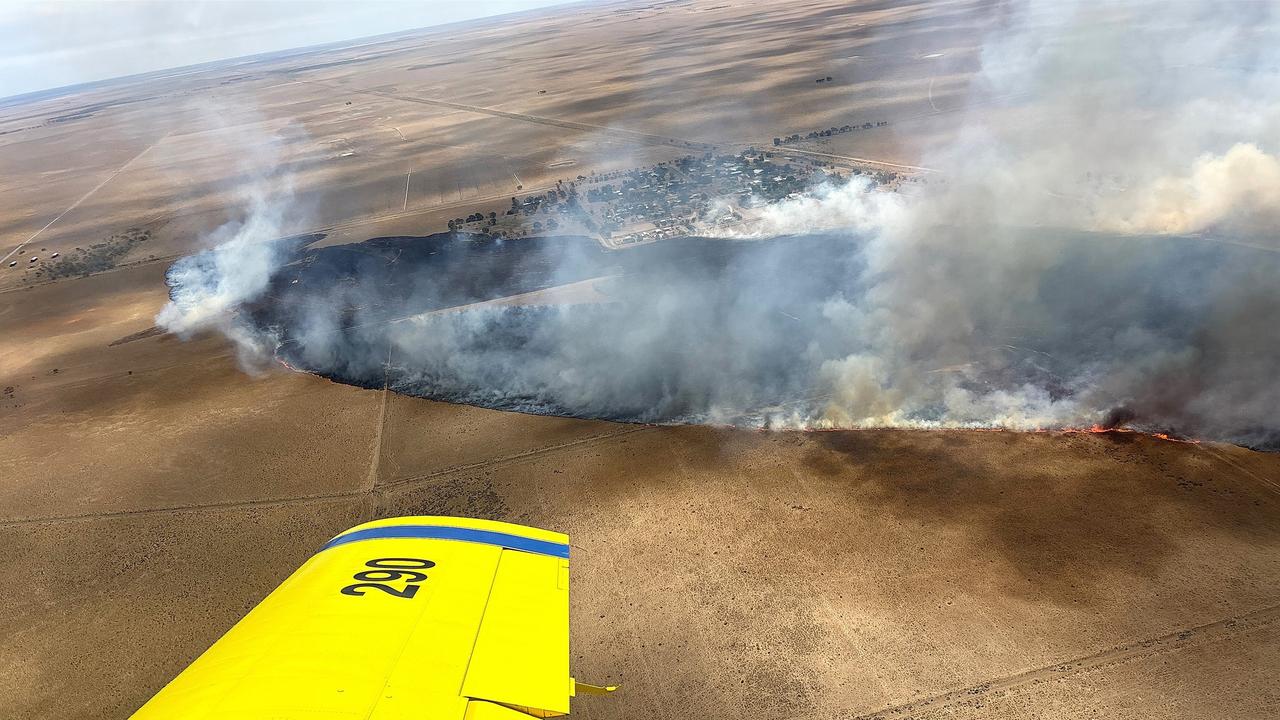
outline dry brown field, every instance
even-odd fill
[[[408,514],[463,514],[555,528],[573,537],[572,668],[581,680],[623,682],[615,697],[577,699],[575,716],[601,718],[1269,718],[1280,711],[1280,457],[1226,445],[1171,442],[1134,434],[883,431],[804,433],[642,426],[497,412],[348,387],[283,369],[249,375],[220,337],[181,339],[148,332],[167,295],[163,276],[172,258],[198,249],[211,229],[236,216],[264,154],[294,179],[290,232],[325,230],[331,243],[441,230],[449,217],[507,203],[517,188],[680,156],[690,143],[728,147],[855,121],[889,120],[890,125],[803,148],[908,164],[947,133],[975,63],[980,31],[996,10],[977,3],[692,1],[592,4],[431,29],[339,47],[130,79],[0,108],[0,255],[25,244],[18,269],[0,268],[0,718],[126,718],[332,535],[369,518]],[[38,282],[25,257],[91,245],[132,227],[153,232],[108,272]]]

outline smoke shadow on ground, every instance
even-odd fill
[[[1189,445],[1133,433],[1031,434],[995,432],[897,431],[816,432],[804,460],[810,473],[845,485],[847,501],[894,515],[910,526],[944,527],[964,537],[969,547],[997,558],[1012,572],[989,572],[961,579],[974,592],[989,591],[993,585],[1006,595],[1057,605],[1087,606],[1113,601],[1122,588],[1162,585],[1165,566],[1202,532],[1223,533],[1257,548],[1278,542],[1280,534],[1272,524],[1276,497]]]
[[[607,440],[381,488],[374,514],[378,516],[432,512],[475,512],[489,518],[566,529],[582,544],[580,562],[595,567],[619,554],[643,558],[690,613],[723,613],[744,628],[792,610],[793,598],[829,592],[853,613],[927,608],[954,600],[961,615],[989,603],[1018,622],[1036,624],[1132,615],[1135,608],[1150,608],[1171,623],[1218,612],[1224,597],[1242,607],[1266,601],[1270,557],[1258,549],[1280,547],[1280,531],[1274,523],[1280,504],[1263,486],[1195,446],[1146,437],[946,431],[867,430],[802,433],[683,426],[654,428]]]
[[[56,405],[60,413],[88,417],[115,415],[143,403],[148,407],[163,410],[199,402],[216,396],[221,391],[214,385],[189,386],[176,393],[169,387],[153,385],[153,379],[184,366],[203,367],[202,374],[212,375],[224,372],[242,374],[234,360],[234,351],[223,337],[209,334],[185,344],[173,335],[159,335],[112,347],[104,342],[100,349],[91,346],[76,348],[42,358],[40,374],[13,377],[3,382],[16,388],[18,398],[27,406]],[[6,419],[6,431],[17,432],[39,421],[36,413],[22,412]]]

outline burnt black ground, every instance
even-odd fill
[[[1280,333],[1267,319],[1280,311],[1280,290],[1241,300],[1222,289],[1241,273],[1280,273],[1274,255],[1198,238],[1122,237],[1036,230],[1035,240],[1053,249],[1031,297],[1011,298],[999,312],[984,312],[985,323],[962,329],[960,352],[924,337],[909,347],[885,347],[870,326],[853,333],[833,306],[865,306],[881,279],[865,267],[862,240],[845,235],[812,235],[745,241],[689,237],[610,252],[588,238],[556,237],[503,240],[473,235],[376,238],[356,244],[302,250],[274,279],[271,291],[245,313],[255,327],[279,339],[279,357],[290,364],[349,384],[498,409],[637,422],[765,424],[780,416],[805,417],[821,412],[823,364],[860,354],[929,369],[961,363],[971,366],[961,386],[978,393],[1035,389],[1056,400],[1078,399],[1096,412],[1095,423],[1225,440],[1264,450],[1280,447],[1275,419],[1234,411],[1268,388]],[[491,306],[446,313],[434,312],[594,278],[605,303]],[[943,407],[925,403],[911,409],[914,419],[947,421]]]

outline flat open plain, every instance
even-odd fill
[[[1132,434],[883,431],[803,433],[642,426],[503,413],[362,390],[281,369],[248,375],[220,337],[181,340],[149,331],[167,296],[163,276],[172,258],[199,248],[202,235],[236,214],[253,174],[241,155],[266,146],[293,175],[297,213],[281,231],[326,230],[329,243],[439,230],[453,215],[507,202],[517,183],[536,189],[570,173],[630,166],[686,153],[683,143],[746,143],[859,119],[891,121],[890,126],[834,139],[819,151],[909,164],[946,130],[989,10],[977,3],[720,3],[696,2],[598,4],[405,34],[373,42],[128,80],[0,108],[0,255],[23,246],[21,268],[0,267],[0,718],[126,718],[332,535],[368,518],[408,514],[461,514],[546,526],[573,537],[572,666],[579,679],[624,683],[613,698],[580,697],[574,714],[586,718],[1269,718],[1280,712],[1280,457],[1217,444],[1183,444]],[[25,268],[27,255],[86,247],[132,227],[153,233],[106,271],[46,283]],[[815,75],[833,75],[835,87],[815,87]]]

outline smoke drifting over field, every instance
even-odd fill
[[[284,237],[284,229],[304,215],[306,211],[295,198],[292,178],[273,173],[281,158],[275,138],[236,134],[235,139],[243,148],[240,169],[246,181],[235,189],[245,216],[230,221],[217,228],[208,239],[210,248],[197,254],[180,259],[169,270],[170,301],[156,317],[159,326],[184,338],[198,332],[213,330],[222,332],[235,342],[244,369],[257,370],[278,344],[278,338],[238,321],[236,313],[242,304],[256,299],[267,289],[273,275],[288,258],[295,243]],[[200,108],[214,126],[229,134],[235,131],[222,123],[215,107]]]
[[[708,421],[795,427],[990,426],[1025,429],[1119,424],[1280,448],[1280,321],[1280,157],[1280,35],[1271,5],[1195,3],[1136,6],[1022,3],[998,18],[982,49],[982,67],[952,140],[927,152],[922,164],[942,171],[900,193],[875,190],[858,180],[770,208],[751,239],[693,239],[613,252],[575,241],[382,240],[370,246],[399,252],[394,267],[376,253],[324,249],[298,265],[280,266],[291,254],[246,249],[273,235],[249,225],[224,245],[176,265],[170,277],[174,301],[159,318],[171,330],[218,326],[251,351],[274,347],[290,363],[350,382],[493,407],[650,421]],[[424,312],[601,276],[587,304],[544,307],[487,307],[449,314]]]

